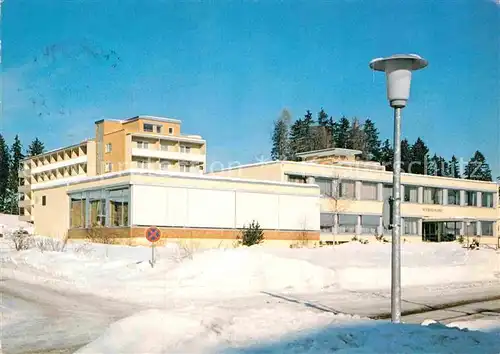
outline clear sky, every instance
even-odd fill
[[[247,163],[269,158],[272,122],[286,106],[297,119],[309,108],[315,114],[322,107],[331,115],[374,119],[383,139],[392,137],[392,113],[386,100],[384,74],[371,72],[367,65],[372,58],[399,53],[417,53],[429,60],[429,67],[414,74],[409,105],[403,112],[403,136],[411,140],[421,136],[431,149],[447,158],[454,154],[467,160],[477,148],[484,153],[496,177],[500,173],[500,6],[493,0],[382,0],[284,1],[270,0],[257,2],[224,0],[193,2],[149,0],[134,1],[124,0],[62,0],[40,1],[7,0],[2,3],[2,57],[3,111],[0,128],[10,144],[15,134],[19,134],[25,146],[37,135],[49,150],[94,136],[94,121],[103,118],[128,118],[142,113],[182,119],[184,133],[202,134],[208,143],[208,162],[219,161],[225,166],[232,161]]]

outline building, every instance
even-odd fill
[[[198,135],[181,135],[181,120],[149,116],[137,116],[123,120],[100,120],[95,123],[95,137],[77,144],[50,151],[43,154],[27,158],[21,164],[19,193],[20,197],[19,205],[21,220],[34,222],[34,209],[36,205],[45,205],[43,200],[37,201],[32,191],[63,182],[71,183],[82,180],[87,177],[101,175],[106,173],[134,169],[173,171],[201,174],[205,171],[206,159],[206,142]]]
[[[384,202],[392,193],[392,173],[376,162],[360,161],[355,158],[361,151],[342,149],[327,149],[299,154],[301,162],[283,161],[275,161],[238,166],[212,173],[209,175],[311,184],[319,185],[321,195],[320,222],[321,234],[320,239],[327,243],[350,241],[354,237],[374,241],[376,236],[382,235],[389,241],[392,233],[384,227],[382,215]],[[480,242],[497,246],[499,243],[500,209],[498,205],[498,185],[491,182],[402,173],[402,236],[405,242],[455,240],[461,236],[465,238],[478,238]]]
[[[33,222],[36,234],[62,238],[87,239],[99,235],[126,244],[147,243],[143,234],[149,225],[161,228],[163,240],[191,240],[203,247],[233,246],[242,228],[253,220],[258,221],[264,232],[266,244],[287,246],[299,242],[319,242],[320,208],[318,186],[278,181],[267,181],[205,175],[206,143],[199,135],[180,135],[180,121],[158,117],[141,116],[123,120],[97,120],[95,138],[70,146],[25,159],[20,174],[20,218]]]

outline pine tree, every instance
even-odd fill
[[[411,173],[410,169],[411,165],[412,157],[411,148],[412,148],[407,139],[406,138],[401,141],[401,169],[406,172]]]
[[[471,158],[466,166],[463,174],[464,178],[473,180],[492,181],[492,175],[491,170],[489,166],[486,162],[484,155],[480,151],[476,151],[473,157]]]
[[[315,135],[316,135],[315,139],[316,143],[314,149],[326,149],[332,147],[332,121],[333,121],[331,117],[329,118],[327,113],[322,108],[318,114],[318,125],[315,129]]]
[[[318,141],[318,137],[317,130],[314,125],[315,123],[311,111],[307,110],[303,120],[303,132],[304,146],[306,147],[306,151],[311,151],[316,150],[320,148],[320,142]]]
[[[27,151],[27,155],[30,156],[35,156],[43,153],[45,148],[43,143],[36,137],[31,143],[28,147]]]
[[[348,136],[347,147],[351,149],[359,150],[366,153],[366,140],[364,131],[362,128],[358,119],[354,118],[351,125]]]
[[[296,161],[298,159],[296,155],[301,152],[305,152],[307,149],[303,136],[304,136],[304,124],[302,119],[297,119],[292,125],[290,129],[290,139],[289,137],[290,151],[291,159]]]
[[[380,147],[381,143],[379,139],[379,132],[375,126],[374,122],[367,118],[363,126],[363,130],[365,135],[366,142],[365,146],[365,150],[363,158],[370,161],[378,161],[380,158]]]
[[[419,137],[413,145],[411,150],[412,156],[412,160],[410,168],[411,168],[411,173],[420,174],[426,174],[427,168],[429,164],[428,155],[429,149],[420,137]]]
[[[18,214],[18,196],[19,174],[19,169],[20,163],[24,156],[22,153],[22,145],[19,139],[18,135],[16,135],[13,143],[11,149],[11,160],[9,177],[7,199],[8,197],[8,211],[12,214]]]
[[[393,171],[394,152],[389,140],[387,138],[383,143],[381,149],[380,158],[379,162],[385,167],[387,171]]]
[[[448,176],[450,177],[457,178],[461,178],[460,171],[459,163],[458,160],[454,154],[448,164]]]
[[[9,149],[2,135],[0,133],[0,212],[6,213],[8,208],[7,203],[7,197],[8,185],[10,169],[10,154]]]
[[[326,127],[328,124],[328,115],[324,110],[322,107],[320,111],[318,114],[318,121],[317,121],[319,126],[321,126]]]
[[[334,135],[335,146],[339,148],[347,148],[349,139],[350,123],[348,119],[344,116],[343,116],[335,127],[333,135]]]
[[[290,158],[289,130],[289,126],[291,118],[289,111],[284,108],[279,118],[274,123],[274,130],[272,138],[272,145],[271,156],[273,160],[286,160]]]

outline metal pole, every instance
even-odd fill
[[[392,268],[391,275],[391,319],[393,323],[400,323],[401,319],[401,233],[400,216],[401,197],[400,193],[401,189],[401,108],[397,106],[394,110],[394,151],[393,174],[393,196],[394,200],[393,217],[392,242],[392,251],[391,264]]]
[[[151,248],[152,249],[152,253],[151,266],[154,267],[155,261],[155,245],[153,242]]]

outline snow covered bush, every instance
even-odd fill
[[[63,238],[65,239],[59,240],[61,239],[51,238],[39,238],[34,240],[35,246],[36,248],[42,252],[48,251],[53,252],[64,252],[67,242],[67,237]]]
[[[14,247],[16,251],[26,250],[32,247],[33,247],[34,241],[32,235],[30,235],[26,230],[20,229],[16,229],[18,230],[13,231],[11,235],[11,238],[14,244]]]
[[[116,244],[117,242],[116,238],[117,238],[115,233],[110,230],[111,229],[104,228],[98,225],[94,225],[88,229],[87,232],[86,236],[89,241],[93,243],[110,244]]]
[[[244,226],[240,233],[238,237],[238,242],[240,245],[249,246],[260,244],[264,241],[264,234],[261,228],[259,223],[257,221],[253,220],[248,226]]]

